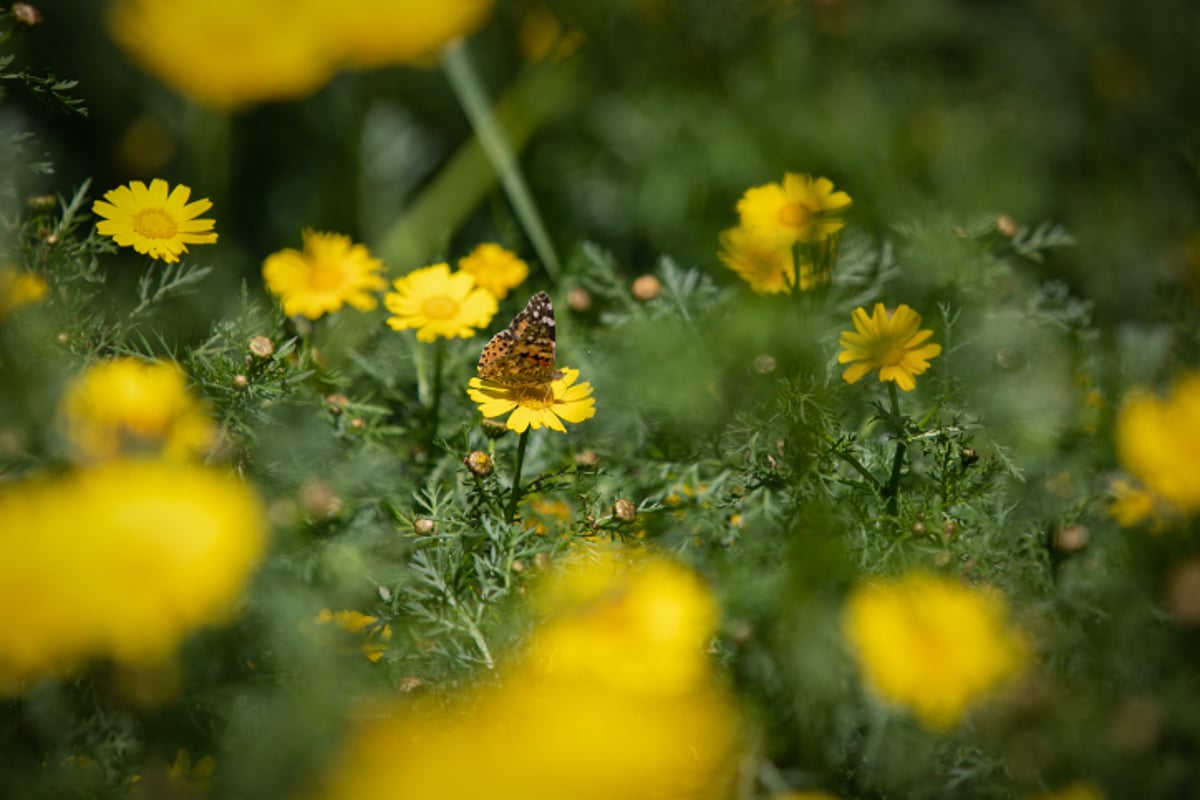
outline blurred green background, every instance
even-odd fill
[[[494,97],[550,71],[517,111],[532,129],[521,163],[560,253],[569,255],[582,239],[602,242],[630,272],[645,271],[664,253],[731,283],[714,258],[716,232],[734,222],[732,206],[743,190],[793,170],[826,175],[855,197],[854,226],[882,235],[894,224],[936,215],[953,227],[984,215],[1009,214],[1019,223],[1058,220],[1083,244],[1041,268],[1095,299],[1103,319],[1156,314],[1159,287],[1196,281],[1198,153],[1196,51],[1200,11],[1187,0],[1163,0],[1148,11],[1121,2],[916,0],[900,4],[859,0],[664,2],[546,2],[566,29],[583,31],[583,45],[564,63],[530,67],[518,49],[520,26],[535,4],[501,1],[490,24],[470,42],[470,54]],[[224,265],[232,261],[251,277],[265,254],[296,243],[302,226],[341,231],[378,246],[471,133],[440,69],[399,68],[345,74],[302,101],[264,104],[229,118],[192,107],[131,66],[107,37],[97,0],[46,0],[43,26],[15,41],[23,61],[78,80],[90,115],[68,119],[17,93],[2,112],[31,122],[57,165],[57,176],[39,188],[65,190],[91,176],[95,194],[133,178],[186,178],[197,194],[214,199]],[[490,237],[530,254],[502,196],[491,191],[463,222],[433,219],[424,252],[403,252],[388,266],[397,274]],[[917,252],[906,280],[935,284],[942,277],[937,255]]]

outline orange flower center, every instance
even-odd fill
[[[148,208],[138,212],[133,216],[132,227],[137,233],[147,238],[156,239],[170,239],[177,235],[177,225],[175,219],[163,209],[155,208]]]
[[[343,276],[341,271],[336,265],[318,262],[313,264],[308,277],[310,288],[319,291],[335,291],[341,288],[343,284]]]
[[[524,387],[514,390],[514,398],[521,406],[534,410],[540,411],[552,408],[555,402],[555,397],[552,388],[548,386],[534,386]]]
[[[459,304],[451,298],[444,296],[436,296],[425,299],[422,303],[421,309],[423,314],[427,319],[438,320],[451,319],[459,313]]]
[[[889,339],[885,339],[874,344],[871,350],[872,361],[885,366],[896,366],[900,364],[905,356],[906,350],[899,342]]]
[[[801,228],[805,226],[810,222],[812,215],[811,211],[801,203],[794,202],[783,205],[778,212],[778,220],[782,226],[794,228]]]

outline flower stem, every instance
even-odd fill
[[[444,346],[444,340],[439,338],[435,341],[433,382],[431,394],[428,441],[431,450],[436,438],[438,429],[440,412],[440,398],[442,386]]]
[[[529,432],[528,428],[520,434],[512,482],[511,494],[507,512],[507,520],[514,521],[517,517],[517,507],[520,496],[520,482],[523,463]]]
[[[891,404],[892,421],[896,428],[896,449],[888,482],[883,490],[883,495],[888,499],[887,510],[889,514],[894,516],[898,510],[898,486],[906,452],[906,442],[904,438],[903,424],[900,415],[898,392],[894,381],[889,381],[888,385]]]
[[[487,97],[483,84],[460,39],[450,43],[442,50],[442,60],[449,83],[473,128],[481,146],[491,162],[511,203],[516,214],[552,281],[557,281],[560,270],[560,263],[548,232],[514,154],[514,149],[508,140]]]

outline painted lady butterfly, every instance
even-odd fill
[[[524,309],[514,317],[508,328],[495,334],[483,349],[477,368],[480,377],[505,387],[521,387],[546,385],[563,375],[555,366],[556,345],[554,312],[551,298],[544,292],[538,292],[531,297]]]

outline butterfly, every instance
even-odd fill
[[[546,385],[563,376],[555,366],[556,343],[553,305],[549,295],[544,292],[538,292],[531,297],[523,310],[516,315],[508,327],[494,335],[484,347],[477,366],[479,377],[505,387],[521,387]]]

